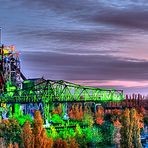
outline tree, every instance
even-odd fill
[[[134,109],[132,109],[131,112],[131,122],[134,122],[132,123],[133,125],[133,130],[132,128],[133,132],[132,138],[134,139],[132,139],[133,141],[133,147],[136,148],[142,148],[140,136],[140,118],[138,112]]]
[[[83,121],[82,119],[84,125],[85,124],[90,126],[93,126],[94,122],[93,117],[90,113],[85,113],[83,117]]]
[[[95,112],[96,123],[100,125],[102,125],[104,122],[104,118],[103,120],[104,116],[104,111],[103,107],[99,107],[97,110],[96,114]]]
[[[69,112],[69,116],[71,119],[75,119],[81,121],[83,117],[83,114],[82,105],[77,103],[78,104],[73,105],[70,111]]]
[[[20,144],[18,145],[20,146],[22,142],[21,133],[21,131],[22,133],[21,128],[17,121],[13,119],[5,119],[4,121],[3,119],[0,125],[0,137],[1,137],[5,140],[7,148],[9,144],[13,144],[12,145],[16,143]]]
[[[120,127],[117,126],[116,128],[115,126],[113,138],[113,142],[114,142],[117,148],[120,147],[121,134],[120,133]]]
[[[114,131],[114,127],[112,123],[108,121],[106,121],[100,126],[101,130],[101,131],[103,135],[103,140],[104,144],[108,145],[112,145],[113,143],[113,137]]]
[[[48,147],[48,139],[46,133],[46,131],[43,127],[43,121],[41,116],[40,111],[35,111],[34,120],[34,127],[33,132],[34,130],[33,134],[34,132],[34,148],[44,148]],[[51,144],[50,142],[50,146],[52,146],[52,142],[50,140]]]
[[[60,138],[58,138],[58,139],[54,141],[54,143],[53,148],[69,148],[68,143],[64,140],[63,140]]]
[[[34,118],[34,127],[33,131],[34,135],[34,147],[36,148],[40,148],[41,146],[41,140],[40,142],[39,138],[41,135],[41,133],[43,129],[43,121],[41,116],[40,111],[35,111]]]
[[[121,125],[119,121],[119,118],[121,114],[121,111],[117,109],[115,109],[112,111],[112,115],[111,119],[115,127],[116,126],[120,126]]]
[[[33,148],[34,146],[34,138],[30,123],[29,121],[26,121],[23,127],[22,137],[23,139],[23,144],[25,148]]]
[[[131,145],[132,144],[131,141],[132,143],[131,138],[131,134],[129,134],[130,128],[130,113],[129,109],[126,109],[123,113],[121,117],[121,122],[122,126],[120,131],[121,135],[121,139],[120,144],[121,144],[121,148],[128,148],[126,147],[131,148],[132,148]]]
[[[107,144],[102,142],[105,140],[104,137],[102,130],[102,129],[97,126],[95,126],[94,128],[93,126],[92,133],[92,143],[97,144],[103,144],[101,143],[105,144]],[[106,137],[105,136],[105,138],[106,138]]]
[[[79,144],[81,148],[85,148],[87,144],[86,140],[83,133],[82,129],[79,125],[79,124],[76,125],[75,134],[76,132],[75,136],[76,140]]]
[[[113,125],[116,127],[120,127],[121,125],[121,124],[117,118],[114,122],[113,120]]]
[[[59,136],[59,135],[56,130],[54,126],[50,126],[50,131],[49,136],[52,136],[53,139],[57,139]]]
[[[40,136],[38,140],[39,140],[41,144],[40,147],[41,148],[47,148],[47,144],[48,140],[46,133],[46,131],[43,127],[43,129]]]
[[[57,114],[61,115],[62,113],[62,104],[60,103],[57,108],[52,110],[52,114]]]
[[[8,148],[13,148],[13,144],[11,142],[8,146]]]
[[[64,124],[64,122],[60,116],[59,114],[53,114],[51,119],[53,123]]]
[[[47,148],[52,148],[54,143],[53,138],[51,137],[47,139]]]
[[[79,145],[74,138],[73,138],[69,140],[69,148],[79,148]]]
[[[122,116],[121,121],[122,126],[120,131],[121,135],[121,139],[120,144],[121,142],[121,148],[127,148],[125,147],[136,148],[142,148],[141,142],[140,139],[140,120],[138,112],[134,109],[131,109],[131,111],[128,109],[127,109],[123,112]]]

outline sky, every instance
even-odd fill
[[[83,85],[108,88],[123,89],[125,93],[138,93],[147,94],[148,90],[148,0],[67,0],[0,0],[0,25],[3,29],[2,39],[2,43],[6,45],[14,45],[20,54],[21,66],[22,71],[27,78],[43,77],[47,79],[60,80],[65,80]]]

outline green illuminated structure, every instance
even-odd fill
[[[83,86],[60,80],[28,79],[21,73],[19,57],[19,53],[15,50],[14,46],[6,46],[2,45],[0,48],[0,114],[3,114],[3,119],[7,116],[11,117],[14,113],[17,114],[21,112],[23,115],[21,107],[25,106],[24,107],[24,114],[32,112],[28,108],[33,106],[33,110],[36,110],[35,106],[38,106],[37,110],[42,110],[42,113],[45,118],[44,119],[48,118],[52,108],[56,104],[63,103],[64,112],[66,113],[67,109],[68,103],[72,103],[79,102],[84,104],[86,102],[90,102],[94,105],[98,103],[106,102],[111,101],[119,101],[124,99],[123,91],[121,90],[108,89],[98,88]]]
[[[8,89],[8,91],[3,93],[0,97],[0,103],[35,103],[39,102],[48,103],[57,102],[61,103],[70,102],[96,102],[117,101],[124,99],[123,91],[121,90],[106,89],[96,88],[84,86],[79,85],[68,82],[61,80],[45,80],[38,84],[34,85],[30,82],[28,80],[24,81],[24,88],[22,89]]]

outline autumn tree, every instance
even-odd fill
[[[34,148],[47,148],[45,147],[49,148],[52,147],[52,143],[51,139],[49,139],[47,138],[46,131],[43,127],[43,121],[41,116],[40,111],[35,111],[34,120],[34,127],[33,131],[34,135]],[[50,142],[48,141],[50,140]],[[49,147],[48,145],[49,143]]]
[[[18,143],[14,143],[13,147],[15,148],[19,148],[19,147]]]
[[[52,112],[52,114],[57,114],[61,115],[62,113],[62,104],[60,104],[62,103],[58,104],[58,107],[53,109]]]
[[[39,140],[41,145],[40,144],[40,148],[47,148],[48,146],[48,140],[46,132],[46,131],[43,127],[43,129],[40,136],[38,140]]]
[[[95,114],[96,122],[97,124],[102,125],[104,122],[104,111],[103,107],[99,107],[98,109],[97,107],[97,110]]]
[[[34,138],[30,123],[29,121],[26,121],[23,127],[22,137],[23,139],[23,143],[25,148],[33,148],[34,146]]]
[[[116,127],[121,127],[121,123],[120,123],[119,119],[115,119],[117,120],[113,121],[113,125]]]
[[[13,148],[13,144],[11,143],[9,143],[8,148]]]
[[[79,145],[74,138],[73,138],[69,140],[69,148],[79,148]]]
[[[59,138],[55,140],[54,143],[53,148],[69,148],[68,143],[67,144],[66,140],[61,140],[63,139]]]
[[[134,109],[132,109],[131,112],[131,122],[133,125],[133,130],[132,128],[133,132],[132,138],[133,142],[133,147],[136,148],[142,148],[140,136],[140,126],[141,126],[140,122],[140,118],[138,112]]]
[[[53,146],[54,142],[52,137],[51,137],[47,139],[47,148],[53,148]]]
[[[133,147],[131,147],[132,143],[132,139],[131,141],[132,138],[130,132],[130,113],[129,109],[126,109],[123,113],[121,117],[121,122],[122,126],[120,131],[121,135],[121,141],[120,142],[121,148],[128,148],[126,147],[131,148]]]
[[[35,111],[34,118],[34,127],[33,131],[34,135],[34,147],[36,148],[40,148],[41,144],[41,141],[39,141],[39,138],[43,129],[43,121],[41,116],[40,111]]]
[[[121,130],[121,139],[120,144],[121,142],[121,148],[127,148],[125,147],[136,148],[142,148],[140,138],[140,119],[137,117],[139,116],[137,111],[134,109],[128,110],[130,109],[126,109],[123,113],[122,115],[121,122],[122,126],[120,132]]]
[[[75,104],[74,104],[70,110],[69,112],[69,116],[71,119],[82,120],[83,116],[82,104],[77,104],[79,103]]]

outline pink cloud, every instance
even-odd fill
[[[134,81],[127,81],[117,80],[107,81],[91,80],[72,80],[71,82],[81,85],[87,86],[102,87],[108,86],[111,87],[118,86],[130,88],[131,87],[148,87],[148,81],[138,81],[140,82]]]

